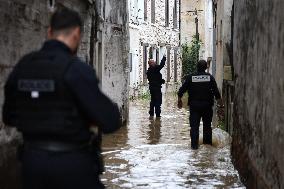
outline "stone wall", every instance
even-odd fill
[[[232,149],[232,154],[234,162],[242,177],[244,182],[248,188],[255,188],[262,189],[271,188],[280,189],[284,188],[284,155],[283,151],[284,147],[284,102],[283,98],[284,94],[284,77],[283,73],[284,69],[284,42],[284,27],[283,23],[284,17],[284,4],[283,0],[235,0],[234,11],[234,65],[236,80],[235,84],[234,117],[234,127]]]
[[[103,61],[104,65],[102,67],[103,71],[102,82],[102,90],[112,98],[119,106],[122,113],[123,122],[127,121],[128,115],[128,86],[129,82],[128,61],[129,50],[128,17],[127,1],[106,0],[104,7],[104,25],[102,30],[103,40],[102,38],[103,50]]]
[[[190,44],[193,38],[196,34],[196,27],[195,18],[196,16],[195,9],[197,10],[198,22],[198,27],[199,39],[202,41],[199,55],[200,59],[208,60],[206,59],[210,57],[212,58],[213,48],[213,19],[212,0],[181,0],[181,44]]]
[[[205,26],[204,28],[205,22],[205,1],[207,0],[181,0],[181,42],[182,44],[191,42],[194,35],[195,36],[196,35],[196,31],[195,14],[195,10],[196,8],[198,12],[199,28],[198,26],[199,32],[199,37],[202,42],[205,42]]]
[[[84,34],[80,51],[80,57],[88,59],[90,38],[89,35],[89,17],[87,14],[87,3],[84,1],[78,1],[74,0],[70,1],[58,1],[51,5],[49,1],[23,0],[11,0],[13,1],[0,0],[0,26],[1,24],[0,34],[1,38],[0,43],[0,57],[1,55],[0,64],[0,113],[3,103],[3,90],[5,82],[10,72],[21,56],[27,53],[40,48],[45,38],[50,15],[55,8],[63,4],[68,7],[71,7],[80,12],[85,21]],[[2,189],[20,188],[19,178],[19,165],[16,160],[17,140],[20,136],[14,129],[6,128],[0,120],[0,187]],[[2,121],[2,112],[0,118]]]

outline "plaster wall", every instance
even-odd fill
[[[234,2],[234,64],[236,81],[235,82],[234,119],[234,125],[232,149],[232,154],[235,165],[239,171],[247,188],[254,188],[263,189],[270,188],[277,189],[284,188],[284,132],[283,128],[284,124],[284,102],[283,98],[284,94],[284,78],[283,74],[284,66],[283,62],[284,56],[284,26],[283,24],[284,14],[283,10],[284,4],[283,0],[242,0]]]
[[[230,62],[228,50],[227,46],[230,45],[231,39],[231,15],[233,3],[233,0],[218,0],[216,1],[215,1],[217,5],[216,28],[216,74],[215,78],[219,88],[221,92],[222,91],[223,85],[223,67],[226,65],[230,65]]]

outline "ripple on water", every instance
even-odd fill
[[[175,189],[184,188],[244,188],[239,179],[238,174],[231,163],[230,154],[230,136],[225,132],[217,128],[213,130],[213,146],[201,145],[199,150],[195,151],[190,149],[190,141],[188,121],[189,112],[185,109],[179,110],[168,105],[175,103],[169,103],[174,99],[167,99],[167,105],[162,107],[163,115],[162,120],[149,120],[147,112],[148,103],[144,101],[139,101],[137,106],[136,102],[130,104],[129,124],[116,133],[109,135],[104,138],[103,145],[106,167],[106,171],[102,178],[103,182],[110,188],[141,188],[145,189],[160,188],[171,188]],[[202,127],[200,127],[200,143],[202,140]]]

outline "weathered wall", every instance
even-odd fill
[[[182,44],[186,43],[190,43],[194,35],[196,35],[196,31],[195,14],[195,10],[196,8],[198,12],[199,28],[199,37],[202,42],[205,42],[205,26],[204,28],[205,22],[205,1],[207,0],[181,0],[181,42]]]
[[[129,46],[128,23],[128,10],[127,1],[106,0],[104,6],[104,22],[103,37],[102,41],[103,45],[103,63],[104,61],[103,69],[102,86],[102,90],[108,94],[119,106],[122,113],[122,118],[125,123],[128,117],[128,85],[129,81],[128,62]]]
[[[284,155],[283,151],[284,147],[284,77],[283,73],[284,69],[284,43],[284,27],[283,23],[284,17],[284,0],[235,0],[234,19],[234,65],[236,77],[235,87],[234,114],[234,127],[232,149],[232,153],[235,164],[248,188],[256,188],[260,189],[273,188],[281,189],[284,188]]]
[[[213,4],[212,0],[205,0],[204,14],[205,14],[204,18],[205,18],[204,28],[205,32],[204,49],[201,55],[201,58],[207,60],[208,58],[212,58],[213,54],[213,17]],[[211,71],[212,74],[212,70],[208,70]]]
[[[230,45],[231,39],[231,13],[233,4],[233,0],[215,0],[216,6],[217,6],[216,19],[216,42],[215,40],[216,48],[216,62],[215,64],[216,72],[215,78],[219,88],[222,92],[223,85],[224,73],[223,75],[224,69],[222,68],[226,65],[230,65],[229,53],[228,52],[227,46]]]
[[[126,1],[108,1],[96,2],[100,7],[102,14],[98,18],[94,14],[95,10],[94,1],[88,0],[57,0],[53,1],[45,0],[40,1],[34,0],[0,0],[0,58],[0,112],[2,112],[3,96],[3,88],[8,75],[21,56],[27,53],[40,48],[45,39],[47,29],[50,16],[57,7],[64,6],[74,9],[80,13],[84,21],[84,33],[78,54],[81,59],[87,62],[94,64],[94,66],[98,65],[98,60],[104,65],[102,82],[102,90],[114,100],[119,106],[123,116],[123,121],[127,120],[128,108],[127,98],[128,86],[128,75],[125,71],[128,61],[128,56],[127,13]],[[2,113],[0,113],[0,188],[5,189],[18,188],[18,182],[14,182],[17,170],[16,163],[16,146],[18,134],[15,130],[5,127],[1,121],[1,117]],[[101,54],[102,58],[100,60],[91,45],[97,42],[100,37],[103,49]],[[98,34],[92,35],[92,28],[97,26],[93,24],[95,22],[94,18],[100,20],[99,28],[93,28]],[[49,3],[54,1],[54,5]],[[93,52],[94,56],[90,56]]]
[[[174,48],[178,48],[177,55],[177,82],[180,82],[181,72],[181,67],[180,52],[179,48],[180,44],[179,27],[179,4],[177,0],[177,28],[174,28],[173,19],[173,14],[174,0],[169,0],[169,25],[167,28],[165,25],[165,0],[155,1],[155,23],[151,23],[151,0],[147,0],[147,21],[144,20],[144,0],[129,0],[130,14],[129,20],[130,40],[130,53],[132,53],[132,69],[130,73],[130,96],[136,96],[146,92],[148,87],[143,78],[143,44],[149,44],[148,49],[152,46],[159,50],[159,60],[161,60],[163,55],[166,53],[166,46],[171,47],[169,60],[170,58],[170,80],[167,85],[163,85],[163,91],[169,92],[175,90],[174,71]],[[165,81],[167,76],[167,63],[161,72]],[[156,61],[156,55],[154,52],[153,56]],[[148,57],[149,59],[149,52]]]
[[[0,113],[3,102],[3,88],[8,75],[21,56],[36,49],[39,49],[45,39],[49,18],[54,7],[49,5],[49,1],[23,0],[14,0],[12,1],[0,0],[0,26],[1,24],[0,33],[0,57],[1,55],[0,64]],[[18,178],[19,171],[16,159],[17,140],[16,139],[20,135],[13,129],[6,128],[0,121],[0,189],[13,188],[18,188],[20,184]],[[57,1],[56,7],[63,2],[65,6],[72,7],[81,13],[84,18],[86,25],[84,28],[85,32],[80,50],[80,57],[87,58],[89,51],[89,33],[88,24],[89,18],[87,15],[87,3],[83,1],[78,1],[74,0],[64,1]],[[2,112],[0,115],[0,120],[2,120]]]
[[[212,0],[181,0],[181,43],[183,44],[187,43],[188,45],[192,40],[194,35],[195,37],[196,33],[196,27],[195,18],[196,16],[195,9],[197,10],[198,18],[198,28],[199,38],[202,42],[199,55],[200,59],[208,60],[207,59],[208,57],[212,57],[213,49],[213,19]]]

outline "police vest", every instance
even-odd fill
[[[11,82],[11,88],[9,96],[11,106],[9,111],[12,126],[14,126],[26,136],[39,137],[43,136],[47,138],[55,137],[60,140],[61,138],[66,139],[75,137],[79,135],[84,136],[86,140],[89,136],[87,121],[81,113],[75,100],[64,81],[64,75],[72,61],[71,55],[63,54],[61,55],[39,51],[26,56],[16,66],[14,70],[14,76]],[[84,141],[84,137],[80,139]]]
[[[200,101],[207,102],[211,105],[213,105],[214,101],[214,97],[212,81],[212,77],[210,74],[203,72],[205,73],[199,73],[189,76],[190,81],[189,90],[188,88],[189,94],[189,103],[195,101]]]

